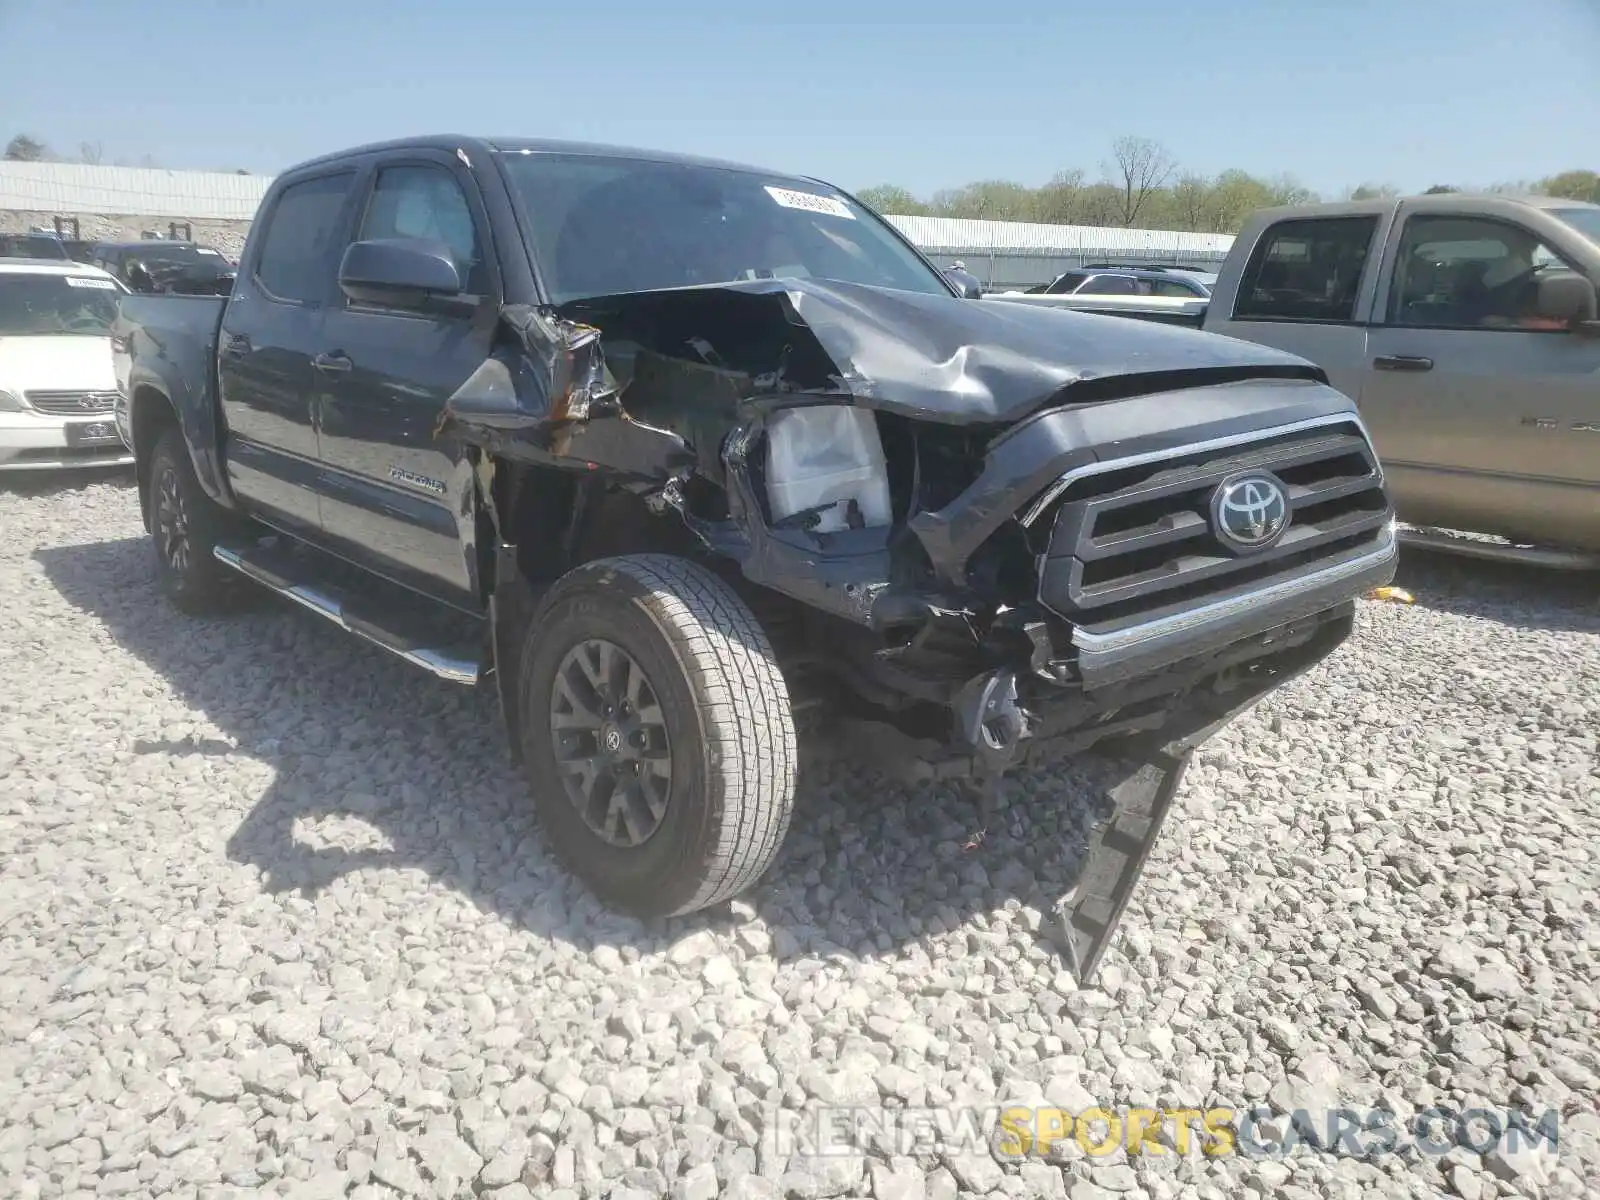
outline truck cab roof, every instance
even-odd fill
[[[1388,214],[1403,205],[1410,212],[1455,212],[1467,205],[1479,210],[1530,208],[1544,210],[1593,209],[1600,213],[1600,206],[1582,201],[1542,195],[1486,192],[1455,192],[1396,197],[1377,197],[1366,199],[1277,206],[1253,211],[1247,223],[1252,226],[1270,224],[1290,216],[1307,219]]]
[[[434,134],[371,143],[308,160],[295,165],[297,169],[399,150],[422,149],[464,153],[470,158],[474,153],[533,154],[542,153],[583,155],[696,166],[793,178],[806,178],[786,171],[773,170],[756,165],[674,152],[601,143],[522,137],[492,137],[456,134]]]

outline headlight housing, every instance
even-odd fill
[[[17,393],[0,388],[0,412],[18,412],[25,411],[25,406],[22,402],[21,396]]]

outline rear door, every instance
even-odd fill
[[[485,214],[475,181],[454,157],[441,152],[413,151],[380,162],[364,195],[352,239],[429,238],[451,247],[467,291],[484,300],[473,313],[416,312],[357,304],[342,296],[330,310],[319,348],[321,375],[322,520],[326,538],[334,551],[377,572],[445,601],[474,607],[475,583],[464,547],[472,545],[471,473],[458,441],[433,433],[445,403],[489,354],[498,317],[500,287]]]
[[[318,444],[313,412],[316,384],[311,360],[321,347],[326,310],[334,290],[336,253],[348,220],[356,182],[355,168],[345,167],[298,178],[283,189],[261,219],[264,223],[225,309],[219,336],[218,369],[228,474],[234,491],[262,516],[315,541],[320,529]]]
[[[1387,222],[1375,213],[1287,219],[1267,227],[1254,246],[1239,281],[1231,313],[1208,312],[1204,330],[1256,342],[1306,358],[1324,369],[1335,387],[1353,399],[1359,397],[1366,357],[1366,322],[1371,288],[1365,285],[1369,275],[1377,271],[1379,256],[1372,251]]]
[[[1511,219],[1435,210],[1406,216],[1385,269],[1384,303],[1369,334],[1370,368],[1360,400],[1407,520],[1542,541],[1600,543],[1600,439],[1588,430],[1600,427],[1600,341],[1540,322],[1532,310],[1535,281],[1545,271],[1575,269],[1534,232]]]

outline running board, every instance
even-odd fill
[[[239,547],[216,545],[212,551],[216,559],[254,581],[320,615],[350,633],[444,680],[474,686],[481,677],[481,659],[473,655],[470,647],[438,645],[435,638],[408,626],[420,624],[403,611],[386,611],[390,606],[367,603],[328,583],[311,578],[304,564],[264,544]],[[418,598],[416,605],[426,605],[428,601]]]
[[[1398,532],[1402,545],[1483,560],[1566,570],[1600,570],[1600,554],[1536,546],[1517,545],[1503,540],[1489,541],[1461,536],[1442,530],[1417,528],[1401,525]]]

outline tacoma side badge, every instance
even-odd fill
[[[437,495],[444,495],[447,489],[444,482],[405,469],[397,465],[392,465],[389,472],[390,478],[399,483]]]

